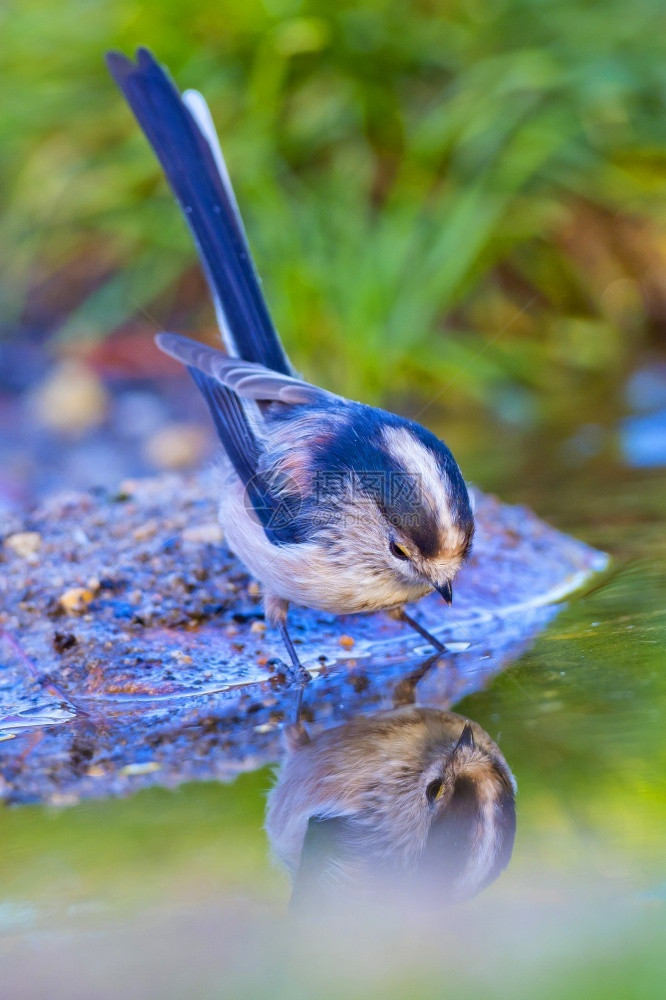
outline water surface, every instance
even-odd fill
[[[479,690],[456,702],[455,710],[477,721],[498,742],[518,781],[518,830],[512,862],[496,883],[470,902],[434,914],[420,907],[386,905],[360,918],[333,916],[295,926],[286,921],[289,881],[271,860],[262,824],[273,769],[246,761],[243,774],[231,783],[192,783],[175,789],[151,788],[126,798],[83,802],[68,808],[25,805],[0,811],[0,952],[4,995],[67,997],[368,996],[447,996],[465,992],[499,997],[544,996],[654,997],[664,992],[666,892],[666,678],[665,487],[662,462],[645,461],[646,448],[654,454],[654,436],[632,452],[631,406],[623,402],[601,415],[598,425],[566,426],[547,436],[464,425],[447,434],[466,468],[474,465],[477,481],[509,500],[525,502],[556,526],[611,554],[612,564],[564,606],[520,657]],[[415,689],[418,702],[434,695],[426,680]]]

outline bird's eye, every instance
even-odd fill
[[[405,549],[394,541],[391,541],[389,546],[391,554],[395,557],[402,560],[407,560],[410,558],[409,555]]]
[[[437,778],[429,783],[426,788],[426,797],[429,804],[432,805],[437,799],[442,789],[443,783],[442,779]]]

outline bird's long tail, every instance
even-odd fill
[[[203,97],[195,91],[180,94],[167,74],[147,49],[139,48],[135,63],[120,53],[107,54],[108,67],[157,156],[193,234],[215,303],[218,319],[229,353],[248,361],[256,362],[278,372],[291,375],[292,370],[270,316],[252,260],[243,226],[209,111]]]

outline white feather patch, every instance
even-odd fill
[[[407,427],[386,427],[383,432],[384,441],[390,454],[418,484],[424,501],[436,512],[443,532],[449,532],[453,526],[450,505],[450,486],[448,478],[441,468],[433,452],[414,436]]]

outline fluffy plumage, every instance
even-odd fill
[[[511,858],[515,831],[515,781],[499,748],[479,725],[453,712],[411,707],[368,717],[360,717],[310,738],[302,726],[292,727],[288,734],[289,751],[269,798],[266,825],[274,852],[291,873],[296,896],[309,896],[313,902],[330,888],[352,894],[386,881],[392,887],[403,879],[412,887],[415,881],[437,902],[448,902],[474,894],[498,877]]]
[[[329,393],[298,378],[288,361],[264,301],[229,178],[205,101],[194,91],[182,96],[148,51],[140,48],[136,63],[116,53],[108,55],[109,68],[157,155],[194,236],[211,289],[228,355],[171,333],[158,336],[158,346],[187,366],[206,400],[226,454],[225,481],[219,514],[229,544],[263,585],[268,619],[280,625],[295,666],[298,660],[284,625],[289,602],[341,613],[400,607],[436,587],[446,596],[452,580],[469,551],[475,525],[464,479],[449,449],[425,428],[402,417]]]

